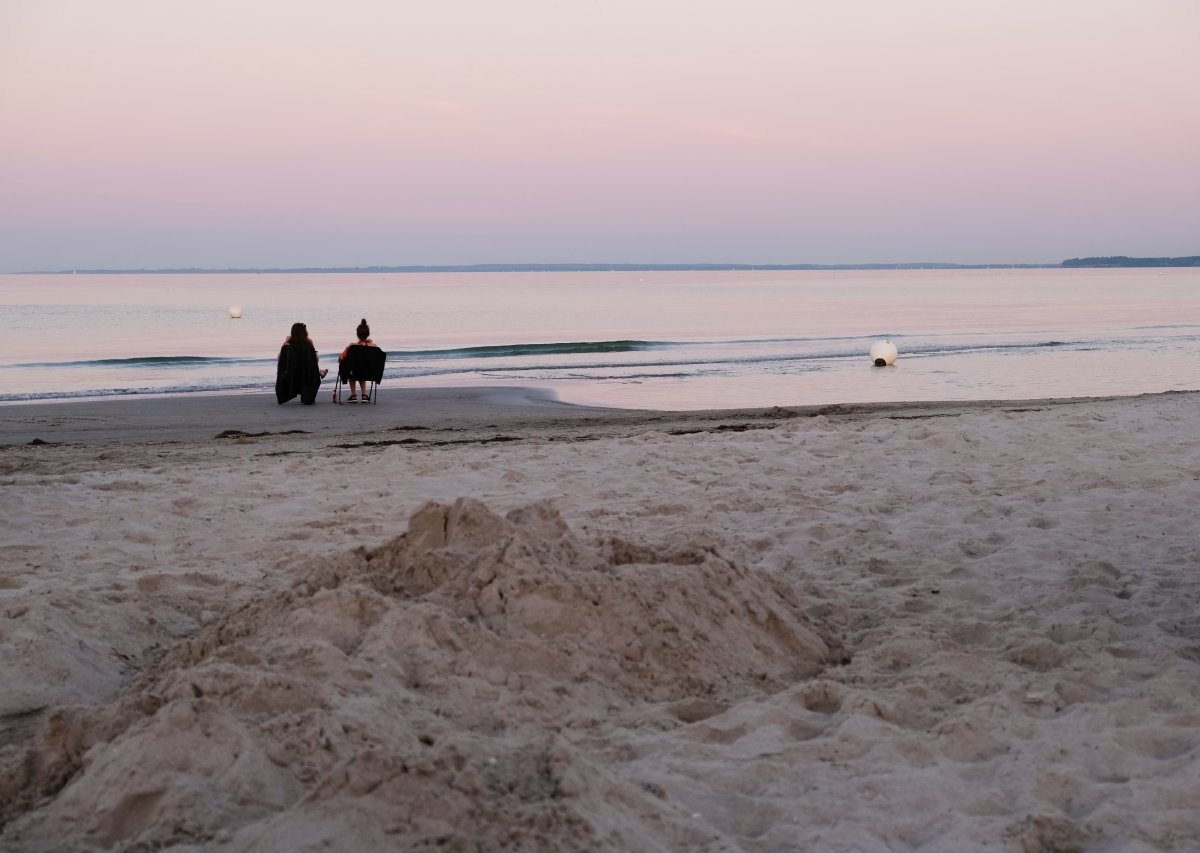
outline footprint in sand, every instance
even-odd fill
[[[807,685],[800,690],[796,697],[807,710],[822,714],[834,714],[842,707],[842,688],[838,685],[827,682],[818,682]]]
[[[959,622],[950,627],[948,633],[953,640],[961,645],[988,647],[995,647],[1003,641],[994,627],[989,623],[976,620],[968,622]]]
[[[1171,634],[1186,640],[1200,640],[1200,619],[1189,619],[1191,620],[1166,621],[1158,623],[1158,627],[1167,633]]]
[[[1080,624],[1052,624],[1045,632],[1046,637],[1056,644],[1062,644],[1077,643],[1090,637],[1096,630],[1094,625],[1088,623]]]
[[[976,763],[988,761],[1009,751],[1010,747],[1005,741],[992,735],[987,726],[967,720],[952,720],[935,729],[936,743],[942,754],[953,761],[968,763]]]
[[[88,487],[100,491],[120,491],[141,492],[146,490],[146,484],[136,481],[113,481],[115,482],[101,483]]]
[[[1183,649],[1177,650],[1176,654],[1183,659],[1200,664],[1200,646],[1191,646]]]
[[[1007,538],[997,533],[993,533],[981,539],[969,539],[958,542],[958,547],[966,557],[977,558],[989,556],[1001,550],[1007,543]]]
[[[1196,735],[1192,733],[1164,731],[1158,728],[1143,728],[1117,734],[1117,743],[1124,748],[1146,757],[1163,761],[1170,760],[1188,754],[1195,749],[1197,741]]]
[[[1036,639],[1011,648],[1006,656],[1009,661],[1036,672],[1045,672],[1058,667],[1062,665],[1068,654],[1058,645],[1048,640]]]
[[[160,591],[167,579],[167,575],[157,574],[159,575],[142,576],[136,580],[135,585],[139,591],[147,593],[156,593]]]
[[[1076,591],[1094,586],[1109,590],[1117,589],[1122,587],[1120,570],[1107,561],[1092,561],[1077,569],[1073,569],[1067,576],[1067,588]]]

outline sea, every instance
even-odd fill
[[[1200,268],[767,271],[732,269],[725,271],[590,272],[50,274],[0,276],[0,404],[207,394],[272,395],[277,352],[293,321],[306,322],[323,366],[331,368],[362,318],[388,354],[383,387],[484,386],[547,388],[565,402],[637,409],[678,410],[905,401],[1018,400],[1139,394],[1200,388]],[[892,340],[899,355],[890,367],[875,367],[868,353],[880,340]]]

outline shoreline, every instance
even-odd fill
[[[433,387],[386,389],[377,403],[335,406],[320,398],[315,406],[302,406],[295,400],[279,406],[269,394],[227,394],[95,399],[8,404],[0,408],[0,447],[34,444],[131,444],[202,441],[214,438],[306,436],[312,438],[336,438],[402,431],[428,431],[432,433],[493,433],[498,430],[540,430],[563,433],[582,429],[616,434],[626,430],[685,428],[690,424],[707,424],[710,430],[745,422],[819,416],[868,417],[931,417],[996,409],[1021,410],[1195,395],[1200,391],[1170,391],[1133,395],[1041,398],[1037,399],[847,403],[694,410],[660,410],[613,408],[563,402],[552,389],[533,387],[441,386]]]

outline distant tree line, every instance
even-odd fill
[[[1062,261],[1062,266],[1067,267],[1183,267],[1200,266],[1200,256],[1145,258],[1140,258],[1124,256],[1107,256],[1103,257],[1074,258]]]

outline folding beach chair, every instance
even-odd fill
[[[369,399],[371,403],[377,403],[379,383],[382,381],[387,353],[378,347],[357,344],[347,347],[346,356],[339,364],[338,376],[333,389],[333,403],[342,403],[341,394],[342,385],[352,380],[369,383]]]

